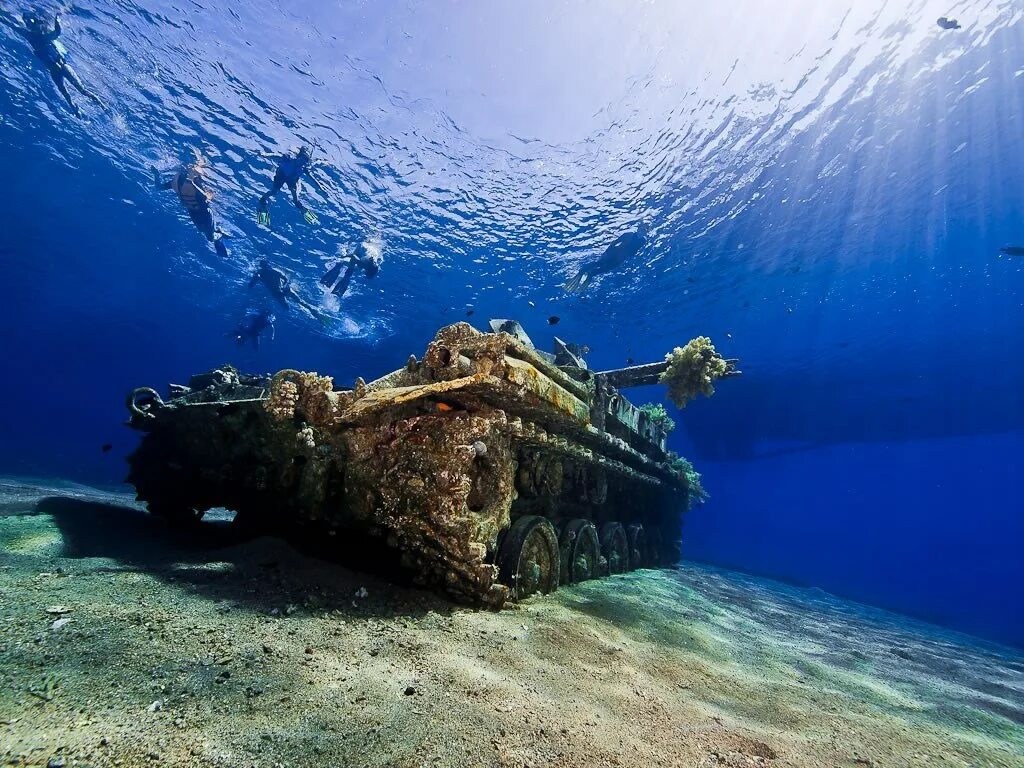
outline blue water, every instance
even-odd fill
[[[72,119],[24,40],[0,26],[0,175],[8,182],[0,211],[0,312],[4,373],[0,380],[0,473],[64,477],[99,484],[119,483],[136,437],[123,427],[123,394],[136,385],[163,385],[229,360],[246,369],[306,368],[334,374],[341,383],[385,373],[422,349],[439,326],[462,319],[517,317],[543,349],[555,335],[590,345],[597,369],[655,359],[697,334],[709,334],[724,353],[741,358],[744,376],[679,413],[672,443],[703,471],[712,500],[687,520],[685,556],[808,584],[1002,641],[1024,645],[1024,513],[1024,257],[1001,256],[1000,247],[1024,243],[1024,17],[1019,2],[795,0],[780,4],[564,2],[323,4],[306,0],[225,4],[80,0],[62,10],[65,43],[80,75],[112,108],[105,114],[79,98],[87,118]],[[232,258],[221,260],[188,222],[172,193],[152,190],[149,167],[171,168],[191,145],[209,157],[216,212],[231,236]],[[256,226],[255,203],[274,171],[256,152],[285,149],[301,140],[318,140],[327,192],[305,191],[323,225],[309,227],[281,193],[273,206],[274,231]],[[249,308],[271,305],[262,290],[245,288],[253,265],[262,256],[285,268],[328,320],[278,311],[276,339],[256,353],[223,337]],[[650,249],[579,296],[559,288],[575,269],[640,221],[650,228]],[[315,283],[340,244],[378,241],[386,259],[376,280],[357,279],[340,307]],[[964,28],[943,32],[934,21],[940,14],[958,17]],[[632,393],[640,402],[662,396],[654,389]]]

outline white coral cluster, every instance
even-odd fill
[[[336,399],[333,392],[333,379],[313,373],[302,372],[293,370],[283,370],[276,374],[271,383],[270,394],[264,408],[278,421],[292,420],[298,413],[306,421],[312,424],[323,426],[333,423],[336,416]]]
[[[291,420],[294,416],[299,400],[298,386],[292,381],[282,378],[275,377],[271,385],[270,394],[264,406],[273,419],[280,421]]]

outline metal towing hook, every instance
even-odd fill
[[[132,420],[137,419],[141,421],[151,420],[155,418],[154,409],[165,405],[160,396],[154,389],[147,387],[140,387],[131,391],[126,399],[126,405],[132,416]]]

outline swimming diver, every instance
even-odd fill
[[[76,117],[82,117],[82,112],[74,103],[67,87],[68,83],[102,109],[106,107],[97,95],[87,89],[67,60],[68,53],[65,47],[58,39],[63,31],[59,15],[55,15],[52,31],[43,20],[34,14],[27,12],[22,15],[23,26],[12,20],[5,12],[0,11],[0,20],[27,40],[37,58],[47,66],[51,78]]]
[[[1012,256],[1024,256],[1024,247],[1018,246],[1007,246],[1000,249],[1000,252],[1005,255]]]
[[[286,273],[272,265],[265,259],[260,261],[259,266],[253,274],[248,285],[250,289],[261,282],[272,297],[285,307],[289,309],[289,300],[293,300],[316,318],[320,316],[316,308],[299,296]]]
[[[572,292],[583,290],[594,276],[613,271],[642,250],[646,243],[646,238],[644,227],[642,226],[635,231],[631,231],[622,235],[611,244],[596,261],[586,265],[564,285],[565,290]]]
[[[373,278],[379,273],[383,258],[380,247],[373,244],[360,243],[348,257],[348,265],[340,279],[337,279],[347,259],[341,258],[320,280],[321,285],[330,289],[332,293],[340,299],[344,296],[349,286],[352,276],[356,269],[362,269],[367,278]]]
[[[297,209],[302,212],[304,219],[311,225],[319,224],[319,218],[299,201],[301,181],[304,175],[322,194],[324,189],[311,172],[313,167],[312,150],[309,146],[303,145],[281,154],[265,153],[265,157],[276,158],[278,162],[272,186],[259,200],[257,212],[257,223],[270,227],[269,201],[286,183],[290,189],[293,201]]]
[[[214,246],[217,253],[226,258],[229,254],[223,241],[224,235],[216,224],[210,206],[212,194],[204,188],[203,172],[206,165],[206,158],[196,150],[192,150],[194,158],[191,162],[184,163],[169,180],[164,181],[155,167],[151,168],[155,187],[162,190],[173,189],[198,229]]]
[[[273,314],[266,310],[261,310],[257,312],[248,312],[233,332],[225,335],[229,338],[233,338],[240,347],[247,341],[251,341],[254,348],[259,351],[261,336],[269,330],[270,341],[274,341],[275,333],[274,323],[276,318]]]

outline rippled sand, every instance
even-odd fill
[[[49,487],[8,480],[0,483],[0,756],[3,765],[390,766],[1024,766],[1024,655],[829,596],[693,564],[674,571],[646,571],[571,588],[500,613],[476,612],[302,554],[269,537],[242,542],[226,525],[205,525],[201,542],[175,540],[129,499],[72,485]]]

